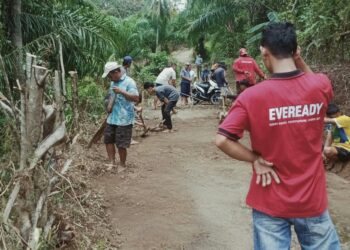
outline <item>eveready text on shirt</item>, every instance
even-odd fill
[[[316,103],[314,104],[310,104],[291,106],[287,106],[271,108],[269,110],[269,118],[270,122],[283,119],[296,118],[310,117],[311,116],[319,115],[322,107],[324,103]]]

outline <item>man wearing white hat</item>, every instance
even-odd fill
[[[121,65],[116,62],[107,62],[104,68],[104,72],[101,78],[109,77],[111,83],[109,92],[110,96],[107,124],[104,134],[104,143],[106,144],[106,148],[109,160],[114,165],[116,164],[115,157],[116,152],[115,145],[116,145],[120,159],[120,164],[123,169],[125,166],[127,154],[127,149],[130,145],[134,120],[134,102],[139,101],[139,96],[136,84],[133,79],[126,75]]]

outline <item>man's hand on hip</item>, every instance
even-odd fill
[[[264,188],[272,183],[272,177],[278,185],[280,182],[280,180],[277,174],[273,168],[273,163],[269,162],[265,160],[260,156],[259,155],[258,159],[253,162],[253,167],[256,174],[257,175],[256,184],[261,184]]]

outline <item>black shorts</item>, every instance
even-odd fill
[[[183,97],[187,97],[190,96],[190,82],[188,81],[181,81],[181,91],[180,95]]]
[[[339,147],[335,147],[337,151],[337,156],[340,161],[349,161],[350,159],[350,151],[347,150],[343,148]]]
[[[117,149],[118,148],[127,148],[130,146],[132,135],[132,124],[126,126],[122,126],[107,124],[107,127],[105,128],[104,135],[104,143],[107,144],[116,144]]]

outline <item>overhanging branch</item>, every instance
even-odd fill
[[[30,169],[34,168],[39,161],[45,154],[49,149],[61,141],[65,137],[66,131],[65,123],[63,122],[55,131],[55,132],[50,135],[41,142],[37,148],[34,153],[34,157],[31,162],[29,170]]]

